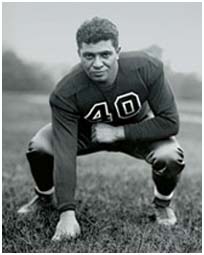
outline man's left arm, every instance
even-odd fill
[[[179,118],[174,96],[169,84],[165,77],[163,69],[163,65],[161,64],[157,67],[145,68],[144,73],[148,87],[149,91],[148,102],[154,114],[153,118],[145,120],[139,123],[135,123],[129,124],[123,126],[115,127],[105,124],[97,124],[94,128],[93,137],[92,137],[94,141],[111,143],[118,140],[127,139],[131,141],[152,141],[157,140],[164,139],[177,134],[179,129]]]
[[[177,134],[179,129],[179,118],[175,100],[174,96],[169,83],[166,78],[163,70],[163,66],[160,61],[157,67],[146,68],[147,77],[151,77],[147,80],[147,84],[149,91],[148,102],[153,113],[154,113],[154,117],[138,123],[129,124],[124,126],[125,134],[126,139],[133,141],[151,141],[163,139],[173,136]]]

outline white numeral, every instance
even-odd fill
[[[133,92],[129,92],[129,93],[124,94],[117,97],[114,103],[114,104],[118,117],[122,119],[126,119],[131,117],[135,115],[140,111],[141,107],[141,106],[140,100],[137,94]],[[107,102],[102,102],[93,105],[89,112],[84,118],[89,120],[93,122],[100,122],[98,121],[109,122],[113,120],[112,115],[109,110],[108,107]]]

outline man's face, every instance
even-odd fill
[[[119,57],[119,53],[120,49],[118,47],[117,51],[112,44],[112,40],[108,40],[106,41],[102,40],[97,43],[93,44],[94,43],[87,44],[83,42],[81,47],[78,51],[81,61],[82,66],[85,71],[91,80],[95,81],[96,82],[106,82],[113,81],[117,75],[118,65],[117,61]]]

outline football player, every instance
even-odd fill
[[[55,192],[60,218],[52,240],[60,240],[64,237],[72,238],[80,234],[80,227],[75,215],[76,163],[76,156],[103,150],[126,153],[136,158],[143,159],[152,166],[152,175],[154,183],[154,203],[156,219],[159,224],[174,225],[177,220],[176,216],[170,204],[176,186],[184,166],[184,154],[175,137],[179,129],[179,118],[174,96],[164,73],[163,64],[158,60],[142,52],[126,52],[120,53],[120,48],[118,40],[119,34],[116,25],[106,19],[96,17],[80,25],[76,35],[80,64],[74,67],[71,72],[61,80],[49,98],[52,112],[52,123],[45,126],[34,136],[29,145],[27,156],[36,185],[35,190],[37,194],[30,202],[19,209],[18,213],[28,213],[34,211],[39,205],[44,206],[52,204],[54,191]]]

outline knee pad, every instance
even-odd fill
[[[52,126],[49,124],[45,126],[38,131],[31,140],[28,145],[28,152],[35,151],[39,151],[43,153],[46,153],[52,155],[53,153],[52,136]]]
[[[28,144],[28,148],[27,153],[34,152],[44,153],[52,155],[52,150],[51,145],[49,145],[47,141],[44,140],[46,139],[36,139],[34,138],[36,137],[32,138],[30,142]]]
[[[185,167],[185,163],[182,159],[182,161],[175,160],[177,161],[173,160],[167,162],[163,161],[159,160],[161,161],[156,161],[153,166],[153,173],[157,175],[162,176],[169,178],[175,177],[175,176],[179,175],[184,168]]]
[[[43,146],[38,142],[34,140],[36,139],[32,139],[28,144],[28,149],[26,153],[27,154],[31,153],[32,152],[43,152],[44,150]]]
[[[183,150],[179,147],[176,148],[171,150],[167,153],[167,150],[165,153],[158,155],[155,158],[152,165],[153,167],[153,173],[157,175],[164,176],[165,176],[168,178],[170,178],[178,175],[184,169],[185,165],[184,158],[184,154]]]
[[[34,142],[31,140],[28,144],[28,148],[26,154],[26,155],[30,153],[31,153],[31,152],[36,150],[36,151],[39,149],[35,148]]]

